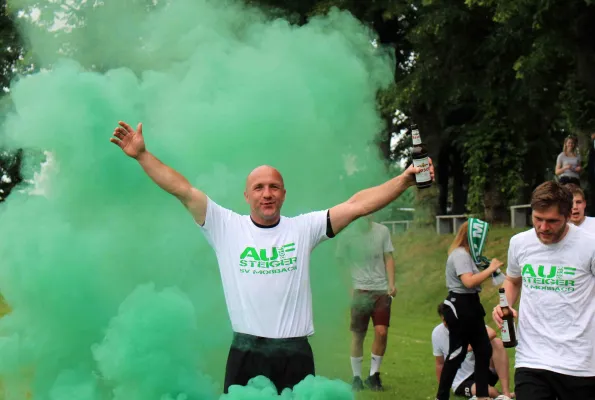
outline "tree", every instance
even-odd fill
[[[10,193],[17,185],[23,181],[23,177],[21,175],[21,167],[23,159],[23,149],[19,149],[13,152],[4,151],[0,153],[0,202],[3,202]]]
[[[10,99],[9,88],[18,66],[19,61],[23,58],[24,50],[24,44],[15,22],[16,15],[11,13],[7,7],[6,0],[0,0],[0,83],[2,86],[2,95],[0,95],[0,110],[3,116],[10,107]],[[22,181],[20,170],[23,154],[22,150],[10,151],[2,148],[0,143],[0,202],[4,201],[14,187]]]
[[[469,0],[465,3],[452,0],[408,0],[363,2],[352,0],[293,1],[263,0],[252,2],[284,9],[302,23],[312,14],[324,12],[333,6],[348,10],[376,30],[379,43],[396,49],[395,87],[379,96],[379,104],[388,127],[378,140],[386,158],[394,160],[407,155],[410,142],[404,139],[393,153],[387,143],[395,131],[408,133],[415,129],[419,130],[436,164],[438,189],[435,213],[445,213],[450,202],[454,213],[472,211],[491,221],[507,220],[506,206],[513,202],[526,201],[535,186],[549,178],[564,135],[593,129],[595,76],[592,72],[595,56],[594,4],[587,0],[556,1],[536,0]],[[406,115],[395,126],[392,122],[396,108]]]
[[[347,10],[376,32],[378,45],[391,47],[395,53],[394,85],[377,96],[379,109],[386,127],[378,134],[378,146],[386,160],[392,163],[409,155],[411,131],[418,130],[427,144],[437,172],[437,190],[419,191],[418,204],[429,205],[432,213],[476,213],[491,221],[507,220],[506,207],[515,202],[525,202],[536,185],[549,178],[564,136],[570,132],[584,135],[595,128],[595,75],[591,67],[595,62],[595,6],[591,0],[425,0],[245,0],[249,4],[265,8],[274,16],[282,16],[296,24],[305,24],[310,17],[327,12],[332,6]],[[95,24],[113,3],[84,2],[61,4],[28,0],[28,4],[46,7],[42,12],[48,22],[53,19],[59,6],[73,30],[60,33],[66,54],[78,60],[88,68],[102,70],[117,67],[117,57],[97,57],[79,52],[84,44],[79,38],[105,33],[99,23]],[[133,0],[127,6],[150,11],[158,3],[148,0]],[[391,148],[391,139],[396,135],[403,138],[395,149]],[[77,30],[87,30],[85,35],[72,34]]]
[[[542,180],[552,177],[548,171],[553,170],[556,155],[561,150],[563,137],[569,133],[583,135],[595,127],[595,75],[591,66],[595,60],[595,28],[592,23],[595,16],[595,5],[588,0],[553,1],[533,0],[516,1],[509,0],[467,0],[471,8],[482,8],[489,11],[495,24],[495,31],[500,39],[496,45],[508,50],[511,60],[506,62],[509,78],[509,93],[516,96],[510,98],[512,107],[509,116],[513,118],[508,125],[515,128],[516,133],[525,139],[518,144],[525,146],[527,155],[522,163],[522,180],[528,183],[520,195],[520,200],[527,201],[532,188]],[[510,49],[510,42],[523,43]]]

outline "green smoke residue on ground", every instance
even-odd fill
[[[299,28],[233,2],[185,0],[152,10],[110,1],[87,16],[86,29],[73,31],[68,40],[81,49],[74,58],[57,59],[60,41],[38,29],[26,31],[36,54],[54,67],[20,80],[11,88],[15,111],[2,127],[1,140],[11,148],[24,147],[30,153],[50,151],[54,159],[44,196],[14,192],[0,210],[2,229],[0,235],[0,289],[13,312],[0,320],[0,376],[8,399],[22,399],[22,391],[31,390],[37,399],[126,400],[219,398],[231,332],[215,257],[187,212],[174,198],[163,192],[108,139],[119,120],[142,124],[148,149],[223,206],[247,213],[242,191],[247,173],[261,163],[276,166],[284,176],[288,195],[283,212],[287,216],[334,206],[360,189],[380,183],[387,178],[373,141],[382,127],[375,105],[375,91],[392,81],[391,60],[370,44],[370,33],[349,14],[335,10]],[[311,265],[317,340],[323,341],[347,328],[348,289],[334,258],[334,242],[328,241],[315,250]],[[352,397],[347,386],[328,377],[305,380],[292,394],[301,399]],[[257,381],[254,387],[236,388],[227,399],[261,399],[267,384]],[[12,1],[12,8],[25,7],[30,0]],[[94,64],[101,72],[89,71]]]

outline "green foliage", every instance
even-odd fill
[[[526,156],[523,151],[526,147],[521,144],[522,136],[511,130],[505,118],[500,119],[495,117],[490,121],[484,120],[472,129],[466,137],[465,146],[469,155],[466,167],[467,171],[471,178],[468,205],[470,212],[479,215],[483,215],[485,206],[484,201],[484,195],[487,190],[497,190],[507,199],[513,199],[524,184],[520,173]]]
[[[8,88],[13,75],[13,69],[17,61],[22,54],[23,50],[23,46],[22,39],[18,32],[14,23],[14,15],[7,10],[6,0],[1,0],[0,3],[0,83],[3,89]]]
[[[21,66],[24,53],[24,41],[19,33],[15,21],[17,16],[7,7],[6,0],[0,1],[0,86],[2,90],[0,97],[0,122],[3,121],[7,113],[12,108],[11,98],[8,91],[15,72]],[[22,151],[18,149],[12,149],[9,151],[4,145],[2,136],[0,136],[0,202],[3,202],[17,184],[21,182],[22,178],[20,174],[20,169],[22,157]]]
[[[560,94],[560,101],[562,116],[563,119],[568,122],[569,131],[574,132],[579,132],[593,130],[595,126],[595,99],[581,83],[575,73],[570,73]]]
[[[595,75],[576,72],[582,57],[595,51],[581,45],[584,33],[580,20],[582,14],[589,15],[594,7],[587,8],[583,0],[564,2],[536,1],[468,1],[464,4],[440,0],[416,3],[417,15],[408,21],[412,24],[406,36],[406,46],[411,46],[416,55],[413,67],[397,78],[398,94],[394,105],[408,115],[419,128],[423,138],[432,144],[431,153],[436,163],[438,152],[447,145],[465,160],[465,170],[470,179],[467,208],[472,212],[482,213],[487,207],[486,193],[500,192],[499,208],[512,202],[523,201],[534,186],[547,178],[566,132],[579,133],[593,127],[594,115],[592,92],[587,84]],[[438,173],[450,174],[448,167]]]
[[[0,202],[4,202],[7,197],[17,184],[21,183],[23,179],[20,173],[23,155],[23,151],[19,150],[12,152],[0,150]]]
[[[442,182],[439,190],[441,197],[452,198],[443,191],[455,190],[452,177],[462,173],[469,177],[455,184],[469,181],[466,209],[479,213],[486,207],[485,194],[495,190],[502,195],[499,206],[525,200],[532,187],[549,178],[563,138],[569,132],[584,136],[595,127],[595,49],[593,45],[595,6],[591,0],[468,0],[461,2],[446,0],[376,0],[365,2],[357,0],[245,0],[249,4],[263,7],[273,16],[282,16],[299,25],[335,7],[348,11],[376,32],[378,46],[395,50],[394,85],[377,93],[377,104],[387,126],[378,133],[378,144],[387,160],[394,162],[409,156],[411,130],[418,129],[428,146]],[[94,24],[110,13],[114,2],[106,1],[102,3],[77,1],[64,4],[34,0],[14,0],[11,11],[24,10],[26,15],[34,6],[41,10],[40,30],[53,22],[58,11],[73,30],[56,33],[52,40],[61,43],[61,50],[91,69],[104,70],[117,67],[122,49],[114,49],[113,55],[79,51],[91,45],[90,41],[123,33],[117,29]],[[20,63],[25,70],[34,60],[37,67],[52,64],[56,55],[22,52]],[[162,1],[135,0],[127,3],[130,8],[149,11],[166,3]],[[391,137],[402,132],[406,136],[393,151],[389,148]],[[454,167],[457,161],[464,164],[463,173]],[[437,203],[435,198],[424,198],[424,204]],[[83,29],[92,33],[81,35],[75,32]],[[397,109],[402,116],[393,121]],[[142,70],[143,61],[139,60],[138,70]]]

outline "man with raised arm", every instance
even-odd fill
[[[282,176],[275,168],[268,166],[256,167],[247,177],[244,197],[250,208],[250,215],[241,215],[220,206],[198,189],[193,187],[182,175],[161,162],[146,149],[140,123],[136,130],[121,121],[109,140],[119,146],[125,154],[137,160],[145,172],[159,187],[178,198],[190,213],[215,251],[218,261],[224,293],[234,335],[227,361],[224,388],[226,394],[231,385],[246,385],[251,378],[262,375],[270,379],[280,393],[285,388],[291,388],[309,375],[315,375],[314,358],[307,338],[314,333],[309,270],[310,253],[321,242],[336,235],[354,220],[383,208],[400,196],[406,189],[415,184],[415,174],[422,170],[411,166],[402,174],[378,186],[360,191],[346,201],[327,210],[311,212],[293,217],[280,216],[286,193]],[[434,173],[432,165],[429,169],[434,180]]]

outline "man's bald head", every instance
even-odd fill
[[[256,181],[262,178],[268,177],[269,178],[273,178],[281,182],[282,187],[284,187],[283,179],[281,173],[275,168],[271,166],[265,165],[261,165],[252,170],[248,176],[246,180],[246,190]]]
[[[279,221],[281,208],[284,201],[286,192],[282,176],[278,170],[270,166],[265,165],[255,168],[248,176],[246,182],[246,188],[244,193],[246,201],[250,206],[252,219],[258,224],[267,225],[274,225]]]

